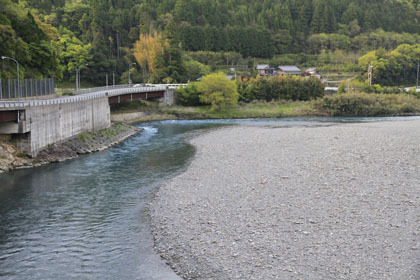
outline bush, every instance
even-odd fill
[[[218,72],[220,73],[215,73],[204,76],[198,84],[198,90],[200,93],[199,98],[201,103],[207,104],[211,104],[211,109],[214,110],[224,108],[224,107],[237,105],[239,95],[237,91],[237,87],[236,82],[228,79],[224,73]]]
[[[308,78],[298,77],[284,76],[282,77],[273,77],[250,80],[239,84],[238,88],[240,95],[240,101],[246,102],[250,102],[254,100],[263,100],[267,101],[278,100],[287,100],[302,101],[314,99],[324,96],[324,86],[318,78]]]
[[[335,116],[373,116],[396,115],[400,115],[420,112],[420,100],[412,96],[401,94],[377,94],[355,93],[348,93],[344,94],[339,94],[331,96],[326,96],[323,98],[314,102],[315,108],[328,114]]]
[[[191,82],[193,83],[189,83],[186,87],[177,89],[176,92],[176,102],[179,104],[186,106],[193,106],[200,105],[199,93],[198,88],[198,82]]]

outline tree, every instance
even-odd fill
[[[186,77],[189,81],[193,81],[204,75],[208,75],[211,71],[210,67],[192,59],[191,57],[185,55],[184,58],[184,62],[186,73]]]
[[[323,33],[319,34],[317,34],[311,35],[308,39],[308,44],[312,53],[316,54],[328,48],[329,39],[327,34]]]
[[[156,60],[158,56],[162,51],[162,38],[161,34],[152,32],[148,34],[140,34],[139,40],[134,44],[133,54],[137,62],[142,69],[144,77],[149,77],[154,73]]]
[[[200,102],[199,93],[197,88],[198,86],[198,82],[190,82],[186,87],[182,87],[176,90],[176,99],[177,103],[186,106],[197,106],[201,104]]]
[[[224,73],[220,72],[216,73],[210,74],[202,78],[202,79],[198,85],[198,89],[200,93],[200,101],[206,104],[211,104],[211,110],[215,110],[223,108],[228,106],[232,106],[236,105],[238,101],[239,95],[237,91],[237,87],[236,82],[228,79]]]
[[[352,21],[356,20],[356,21],[358,20],[360,15],[360,11],[358,5],[355,5],[357,4],[353,2],[351,3],[350,3],[346,10],[343,14],[342,17],[343,23],[350,24]]]
[[[59,52],[59,59],[63,72],[65,80],[72,79],[74,76],[74,72],[77,67],[82,64],[91,63],[91,58],[90,52],[91,44],[84,44],[69,30],[63,27],[59,29],[61,35],[57,43],[58,48]]]

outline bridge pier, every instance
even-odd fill
[[[175,89],[172,89],[167,87],[164,93],[164,95],[160,102],[161,105],[174,105],[175,103]]]

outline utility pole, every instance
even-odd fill
[[[372,84],[372,77],[373,67],[372,63],[370,63],[368,69],[368,74],[369,86],[373,85]]]
[[[80,89],[80,67],[82,66],[86,66],[89,64],[87,63],[83,63],[85,64],[80,64],[76,69],[76,91]]]
[[[106,74],[106,87],[108,87],[108,74]]]
[[[113,70],[113,88],[115,85],[115,73]]]
[[[416,87],[416,91],[418,88],[419,75],[420,63],[418,63],[417,68],[417,74]]]
[[[2,61],[3,60],[7,59],[11,60],[15,62],[17,66],[17,88],[18,86],[17,92],[17,96],[19,102],[20,100],[20,78],[19,73],[20,75],[19,70],[19,64],[17,60],[11,57],[3,56],[1,56]]]
[[[77,67],[75,71],[75,75],[76,89],[75,89],[77,92],[78,88],[78,71]]]

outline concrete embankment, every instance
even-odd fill
[[[15,169],[24,168],[28,168],[54,162],[60,162],[70,159],[77,158],[79,154],[85,154],[103,150],[122,141],[142,130],[141,128],[119,123],[113,123],[112,127],[93,132],[85,132],[71,138],[63,142],[56,143],[49,146],[38,153],[36,157],[32,158],[21,152],[13,145],[4,141],[0,143],[0,173]]]
[[[160,188],[150,208],[152,228],[156,249],[178,274],[186,279],[419,279],[420,271],[420,144],[420,120],[348,124],[325,127],[264,128],[258,127],[225,128],[194,138],[191,143],[197,147],[197,155],[186,172],[170,180]]]

